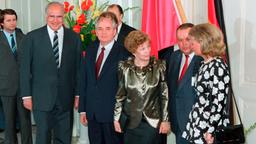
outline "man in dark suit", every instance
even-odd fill
[[[4,130],[4,117],[3,112],[2,103],[0,100],[0,132],[3,132]],[[0,8],[0,18],[1,16],[2,11]],[[0,31],[2,31],[2,27],[0,25]],[[0,137],[0,142],[2,142],[2,140]]]
[[[78,100],[74,97],[79,94],[78,88],[81,46],[81,41],[78,35],[71,30],[67,29],[63,26],[64,9],[63,4],[56,2],[50,2],[46,8],[46,17],[47,25],[33,31],[27,34],[22,42],[21,65],[20,71],[21,81],[20,79],[21,87],[21,95],[23,98],[23,103],[26,108],[33,111],[35,120],[37,126],[36,139],[36,144],[50,144],[52,132],[54,137],[53,139],[54,143],[69,144],[71,143],[72,126],[71,123],[71,111],[74,105],[74,98],[76,105]]]
[[[16,28],[17,20],[17,15],[15,11],[11,9],[5,9],[1,12],[0,21],[2,30],[0,33],[0,91],[0,95],[2,103],[5,120],[5,143],[12,144],[16,144],[17,142],[16,129],[17,111],[19,116],[20,122],[21,136],[21,140],[23,144],[32,144],[31,121],[30,112],[24,108],[22,104],[22,100],[19,96],[19,72],[20,50],[20,46],[21,40],[24,35],[20,30]]]
[[[192,82],[192,78],[198,71],[202,58],[195,56],[190,47],[188,36],[189,31],[194,25],[190,23],[186,23],[179,26],[176,33],[179,49],[172,54],[169,61],[168,76],[167,74],[168,80],[168,84],[170,97],[169,108],[171,123],[171,127],[176,137],[176,144],[188,144],[189,142],[182,138],[181,134],[185,128],[188,118],[190,112],[194,103],[196,95],[194,89],[191,84]]]
[[[87,47],[87,53],[85,59],[85,64],[82,65],[81,82],[79,108],[80,116],[80,120],[83,125],[88,125],[88,130],[90,143],[95,144],[120,144],[117,136],[113,128],[113,117],[115,100],[115,96],[117,91],[118,85],[117,71],[118,67],[118,62],[127,58],[128,54],[125,48],[114,40],[115,35],[117,30],[117,20],[114,14],[110,12],[103,12],[99,17],[96,23],[96,34],[99,40],[93,43]]]
[[[136,30],[136,29],[122,22],[122,17],[123,19],[124,14],[123,10],[121,6],[117,4],[113,4],[109,6],[108,5],[107,11],[114,13],[116,16],[118,21],[117,34],[115,36],[115,40],[119,43],[123,45],[124,45],[124,40],[125,38],[131,31]]]

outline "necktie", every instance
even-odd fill
[[[16,44],[14,39],[14,35],[12,34],[10,35],[11,39],[11,49],[13,53],[13,54],[16,58],[17,54],[16,49]]]
[[[97,59],[96,64],[96,76],[98,79],[99,73],[99,72],[104,56],[104,52],[105,48],[103,47],[102,46],[101,51]]]
[[[57,33],[59,32],[55,31],[54,33],[55,33],[53,40],[53,50],[54,54],[57,67],[59,67],[59,48],[58,41],[58,37]]]
[[[185,55],[186,59],[185,60],[185,64],[183,66],[180,76],[178,81],[181,81],[183,77],[184,76],[186,71],[188,67],[188,63],[189,55]]]

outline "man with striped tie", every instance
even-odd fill
[[[21,46],[22,51],[21,55],[22,57],[20,71],[21,81],[20,79],[21,87],[21,95],[23,98],[23,105],[28,109],[33,111],[34,116],[37,128],[36,135],[36,144],[51,144],[51,133],[53,133],[53,143],[58,144],[71,144],[72,124],[72,112],[75,100],[75,106],[78,106],[78,96],[79,92],[78,88],[80,59],[81,41],[79,36],[71,30],[63,27],[64,8],[62,3],[56,2],[50,2],[46,8],[46,25],[27,34],[23,40]]]
[[[17,118],[16,117],[18,113],[20,121],[21,138],[22,144],[32,144],[31,121],[30,115],[30,111],[25,109],[22,104],[22,100],[19,96],[19,70],[18,66],[19,60],[20,42],[24,35],[21,30],[16,28],[17,20],[17,15],[15,11],[11,9],[4,9],[1,13],[0,18],[0,22],[2,30],[0,33],[0,96],[2,103],[5,120],[5,143],[12,144],[17,144],[16,127],[16,122]]]

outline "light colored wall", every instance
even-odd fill
[[[254,58],[256,55],[256,19],[255,10],[256,1],[252,0],[240,1],[242,0],[223,0],[223,5],[229,48],[230,54],[231,68],[234,91],[238,101],[243,121],[246,129],[247,128],[256,121],[256,115],[254,110],[256,110],[256,95],[255,97],[256,89],[256,67]],[[46,0],[0,0],[0,8],[12,8],[17,11],[19,19],[17,24],[23,29],[24,33],[44,25],[44,8],[46,4]],[[200,23],[207,22],[207,0],[181,0],[182,3],[189,22],[197,24]],[[135,28],[140,29],[141,23],[142,0],[108,0],[112,3],[118,3],[124,8],[138,6],[138,9],[127,11],[125,14],[124,21]],[[256,130],[248,135],[248,144],[255,144]],[[99,3],[105,2],[105,0],[98,0]],[[65,0],[58,0],[62,2]]]
[[[256,55],[256,14],[255,16],[256,8],[255,10],[256,1],[252,0],[240,1],[242,0],[223,0],[223,6],[225,17],[227,35],[229,47],[230,54],[231,68],[234,89],[235,95],[238,101],[239,106],[242,119],[246,129],[256,121],[256,116],[255,112],[256,108],[256,99],[255,95],[256,91],[256,67],[254,59]],[[247,144],[255,144],[256,130],[253,130],[251,134],[250,132],[247,137]]]

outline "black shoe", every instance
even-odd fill
[[[0,133],[5,131],[4,130],[4,129],[0,128]]]

